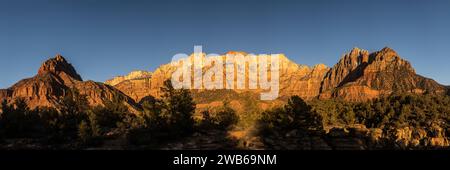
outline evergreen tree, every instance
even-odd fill
[[[161,88],[162,94],[161,99],[159,103],[162,109],[161,114],[162,119],[164,120],[169,130],[175,134],[180,133],[191,132],[193,129],[194,121],[192,116],[195,110],[195,104],[188,89],[174,89],[172,85],[170,80],[166,80],[163,87]]]
[[[78,127],[78,136],[81,142],[86,143],[87,143],[91,140],[93,135],[92,134],[92,130],[88,123],[85,120],[81,121],[81,122]]]
[[[263,131],[272,130],[280,132],[285,132],[297,129],[301,130],[302,132],[309,133],[319,132],[323,131],[322,118],[320,115],[313,111],[311,107],[303,100],[297,96],[292,96],[288,101],[288,103],[282,108],[275,108],[275,109],[263,112],[262,117],[260,123],[263,127]]]

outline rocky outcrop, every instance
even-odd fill
[[[72,65],[66,61],[66,59],[59,54],[58,53],[55,57],[44,62],[41,66],[38,71],[38,75],[46,76],[44,75],[47,74],[52,74],[56,76],[66,83],[64,84],[68,84],[72,85],[75,81],[82,81],[81,77],[76,71]]]
[[[291,72],[287,71],[283,73],[285,74],[280,74],[280,96],[286,96],[297,95],[301,97],[306,100],[309,100],[317,97],[320,93],[321,84],[324,76],[329,70],[329,68],[323,64],[319,64],[312,67],[304,66],[300,66],[296,69],[293,69]]]
[[[11,93],[11,90],[5,89],[0,89],[0,99],[4,99],[11,95],[12,91]]]
[[[140,71],[133,71],[128,74],[129,75],[123,76],[118,76],[112,79],[105,81],[105,85],[106,84],[113,86],[125,81],[130,80],[134,80],[147,79],[151,78],[152,72],[142,71],[138,70]]]
[[[82,81],[81,76],[77,73],[72,65],[66,61],[66,59],[60,55],[56,55],[55,57],[45,61],[39,69],[38,74],[33,77],[26,79],[20,81],[9,88],[0,90],[0,101],[6,100],[8,102],[12,102],[19,98],[24,99],[29,108],[33,109],[39,107],[48,107],[59,108],[63,102],[62,99],[74,90],[85,96],[91,106],[105,105],[106,102],[113,101],[121,102],[128,106],[131,112],[137,112],[134,101],[120,91],[108,85],[101,83],[90,81]]]
[[[325,137],[328,143],[333,149],[342,150],[352,150],[375,149],[406,149],[441,148],[445,148],[450,146],[449,138],[445,135],[444,131],[440,126],[436,125],[429,127],[414,127],[408,126],[400,128],[385,129],[375,128],[367,128],[363,125],[357,124],[355,125],[348,125],[344,127],[330,127],[329,126]]]
[[[302,65],[298,65],[290,60],[282,54],[280,54],[280,95],[283,96],[298,95],[304,98],[309,99],[316,98],[319,94],[322,80],[329,69],[325,64],[319,64],[313,67]],[[160,88],[165,80],[170,79],[172,74],[178,68],[168,64],[161,66],[152,73],[151,76],[136,76],[139,78],[124,78],[131,76],[120,76],[104,82],[107,84],[112,85],[137,101],[148,95],[159,97],[160,93]],[[253,92],[257,93],[261,92],[261,89],[249,89],[248,85],[246,85],[245,89],[233,90],[238,93],[249,92]],[[247,54],[243,52],[237,52],[231,51],[220,57],[223,57],[227,54]],[[248,71],[245,74],[245,79],[246,83],[250,80]],[[203,70],[203,74],[211,68],[207,66]],[[202,54],[202,59],[205,60],[205,54]],[[194,55],[194,53],[190,57],[191,61]],[[246,69],[248,70],[248,63]],[[234,82],[236,85],[236,78]],[[224,72],[224,78],[226,73]],[[224,82],[224,88],[225,86],[225,80]]]
[[[413,148],[436,147],[446,147],[450,146],[450,142],[448,137],[447,137],[443,128],[437,125],[432,125],[431,127],[425,128],[404,127],[402,128],[393,129],[393,135],[395,139],[395,143],[397,147],[402,148]]]
[[[350,53],[344,55],[336,65],[328,72],[323,80],[323,83],[321,89],[322,92],[327,92],[332,90],[346,83],[351,81],[357,77],[361,76],[362,67],[369,62],[369,52],[365,50],[362,50],[358,48],[353,48]]]
[[[430,79],[417,75],[409,62],[403,59],[393,50],[386,47],[380,51],[369,54],[367,51],[356,48],[342,58],[327,74],[322,86],[320,98],[341,98],[348,101],[364,101],[396,93],[410,93],[421,94],[426,93],[441,94],[445,94],[446,90],[445,87]]]
[[[447,92],[447,88],[430,79],[421,76],[416,74],[410,63],[402,58],[393,50],[386,47],[379,51],[370,53],[366,50],[355,48],[341,58],[338,63],[331,68],[321,64],[312,67],[296,64],[283,55],[280,55],[280,100],[285,96],[297,95],[307,100],[318,98],[324,99],[339,98],[349,101],[364,101],[395,93],[410,93],[421,94],[425,93],[444,94]],[[114,86],[137,101],[149,95],[158,97],[161,94],[159,90],[165,80],[170,79],[172,74],[177,68],[167,64],[160,67],[150,76],[142,76],[136,74],[138,78],[125,78],[130,76],[120,76],[111,80],[106,83]],[[245,92],[251,92],[260,93],[260,89],[251,90],[246,86],[247,89],[233,91],[240,93]],[[247,54],[244,52],[236,52],[232,51],[225,54]],[[203,67],[204,74],[210,67]],[[248,71],[245,76],[248,81]],[[192,60],[193,56],[192,54],[190,59]],[[216,100],[223,100],[219,98]]]

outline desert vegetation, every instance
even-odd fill
[[[214,131],[227,141],[231,140],[227,133],[233,131],[251,128],[253,133],[249,133],[260,141],[265,149],[278,149],[277,141],[291,141],[291,143],[280,143],[284,145],[295,145],[301,143],[298,139],[305,139],[314,145],[314,137],[322,139],[326,143],[333,142],[332,134],[340,127],[347,136],[367,139],[375,137],[370,132],[381,131],[381,135],[370,141],[377,144],[375,148],[421,148],[448,143],[450,103],[450,97],[438,95],[420,95],[406,94],[394,95],[366,102],[347,102],[340,100],[313,100],[307,102],[297,96],[290,97],[284,106],[272,108],[264,111],[243,115],[232,109],[227,102],[219,108],[202,110],[199,115],[195,115],[196,105],[189,90],[175,89],[171,86],[170,81],[165,81],[160,99],[149,96],[139,101],[140,114],[133,114],[119,101],[108,102],[103,106],[89,107],[85,96],[81,95],[75,90],[62,99],[64,104],[58,109],[41,107],[36,109],[29,109],[25,103],[24,99],[19,99],[9,104],[4,100],[1,105],[0,126],[0,140],[2,148],[9,141],[22,141],[11,147],[18,148],[31,145],[37,149],[53,149],[57,148],[74,149],[93,148],[102,146],[107,141],[114,139],[122,141],[122,147],[126,149],[139,148],[161,148],[167,143],[181,140],[185,138]],[[350,136],[357,125],[368,132],[362,136]],[[237,141],[235,148],[245,148],[248,142],[240,147]],[[295,150],[303,147],[294,147]]]

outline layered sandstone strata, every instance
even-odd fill
[[[26,79],[20,81],[9,88],[0,90],[0,99],[1,101],[5,100],[10,103],[15,101],[17,99],[24,99],[29,108],[33,109],[39,107],[47,107],[60,108],[62,104],[64,97],[72,93],[78,93],[86,98],[90,106],[104,106],[108,102],[123,102],[132,112],[136,112],[136,109],[134,101],[120,91],[111,86],[105,84],[92,81],[83,81],[80,75],[75,70],[71,64],[67,62],[65,58],[60,55],[56,55],[55,57],[44,62],[38,70],[38,74],[33,77]]]
[[[280,90],[279,94],[280,98],[287,96],[297,95],[307,100],[318,98],[324,99],[339,98],[349,101],[365,101],[394,93],[412,93],[421,94],[423,93],[446,94],[447,88],[430,79],[421,76],[416,73],[409,62],[403,59],[393,50],[387,47],[372,53],[368,51],[357,48],[352,49],[349,53],[343,55],[339,62],[331,68],[321,64],[311,67],[294,63],[281,53],[280,58],[279,82]],[[165,80],[170,79],[172,74],[178,68],[169,64],[161,66],[149,76],[138,75],[133,77],[133,73],[127,76],[120,76],[105,83],[112,85],[137,101],[148,95],[159,97],[160,93],[159,90]],[[249,89],[248,85],[243,89],[231,89],[237,93],[247,92],[261,93],[262,89]],[[240,54],[245,55],[248,53],[231,51],[219,57],[224,57],[228,54]],[[204,75],[212,66],[205,65],[201,70]],[[248,83],[249,72],[245,71],[245,79]],[[201,54],[202,60],[205,60],[205,54]],[[192,60],[194,55],[190,55],[189,59]],[[248,62],[245,68],[248,70]],[[233,79],[235,84],[237,79]],[[248,61],[248,57],[244,59]]]

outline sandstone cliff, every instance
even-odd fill
[[[322,84],[320,98],[341,98],[348,101],[364,101],[396,93],[412,93],[421,94],[425,93],[440,94],[445,94],[446,90],[445,87],[430,79],[417,75],[409,62],[403,59],[393,50],[386,47],[380,51],[369,54],[367,51],[356,48],[342,58],[327,74]]]
[[[150,72],[138,70],[139,71],[133,71],[128,74],[129,75],[123,76],[119,76],[115,77],[112,79],[105,81],[105,84],[108,84],[112,86],[116,85],[124,81],[131,80],[142,79],[151,78],[152,73]]]
[[[280,95],[283,96],[298,95],[304,98],[311,99],[319,95],[322,80],[329,68],[323,64],[319,64],[313,67],[309,67],[304,65],[300,65],[293,62],[281,54],[280,57]],[[120,76],[107,81],[105,83],[113,86],[120,90],[137,101],[149,95],[158,97],[160,94],[160,88],[165,80],[170,79],[172,74],[178,68],[167,64],[161,66],[152,73],[151,76],[145,76],[137,75],[134,72],[126,76]],[[248,85],[246,85],[244,89],[234,90],[239,93],[251,91],[257,93],[261,92],[261,89],[249,89]],[[249,80],[249,74],[246,70],[245,77],[246,84]],[[203,75],[211,67],[205,66],[203,69]],[[239,52],[228,52],[227,54],[233,54]],[[206,54],[202,54],[202,59],[204,60]],[[189,57],[192,61],[193,54]],[[246,69],[248,70],[248,63],[247,61]],[[225,54],[219,57],[225,57]],[[137,76],[129,76],[134,74]],[[234,82],[236,85],[236,78]],[[225,86],[225,79],[224,81],[224,88]],[[226,73],[224,72],[224,78]]]
[[[308,100],[316,98],[326,99],[333,98],[341,98],[348,101],[364,101],[395,93],[415,93],[420,94],[424,93],[445,94],[448,89],[433,80],[421,76],[416,73],[409,62],[403,59],[393,50],[386,47],[379,51],[371,53],[369,51],[355,48],[341,58],[337,64],[330,68],[322,64],[311,67],[294,63],[283,55],[280,55],[280,100],[285,96],[297,95]],[[141,75],[134,72],[127,76],[120,76],[105,83],[112,85],[137,101],[148,95],[159,97],[159,90],[164,80],[170,79],[172,74],[177,68],[167,64],[161,66],[150,75],[146,74]],[[251,92],[260,93],[259,89],[254,90],[250,89],[246,85],[246,89],[233,91],[240,93],[243,92]],[[235,52],[233,51],[226,54],[247,54],[243,52]],[[203,67],[204,74],[210,67]],[[219,98],[211,101],[219,101],[223,99]],[[248,71],[245,75],[248,82]],[[189,57],[192,61],[193,54]],[[202,56],[204,60],[204,54]]]
[[[85,95],[88,101],[91,106],[103,105],[107,102],[112,101],[117,101],[122,102],[129,107],[131,112],[136,112],[135,104],[133,100],[118,90],[108,85],[91,81],[82,81],[81,76],[77,73],[72,65],[66,61],[66,59],[60,55],[58,55],[46,61],[42,64],[38,71],[38,74],[33,77],[26,79],[20,81],[9,88],[0,90],[0,101],[5,100],[12,103],[16,99],[20,98],[24,99],[30,108],[33,109],[37,107],[50,107],[59,108],[64,97],[73,90],[78,91],[81,95]]]

